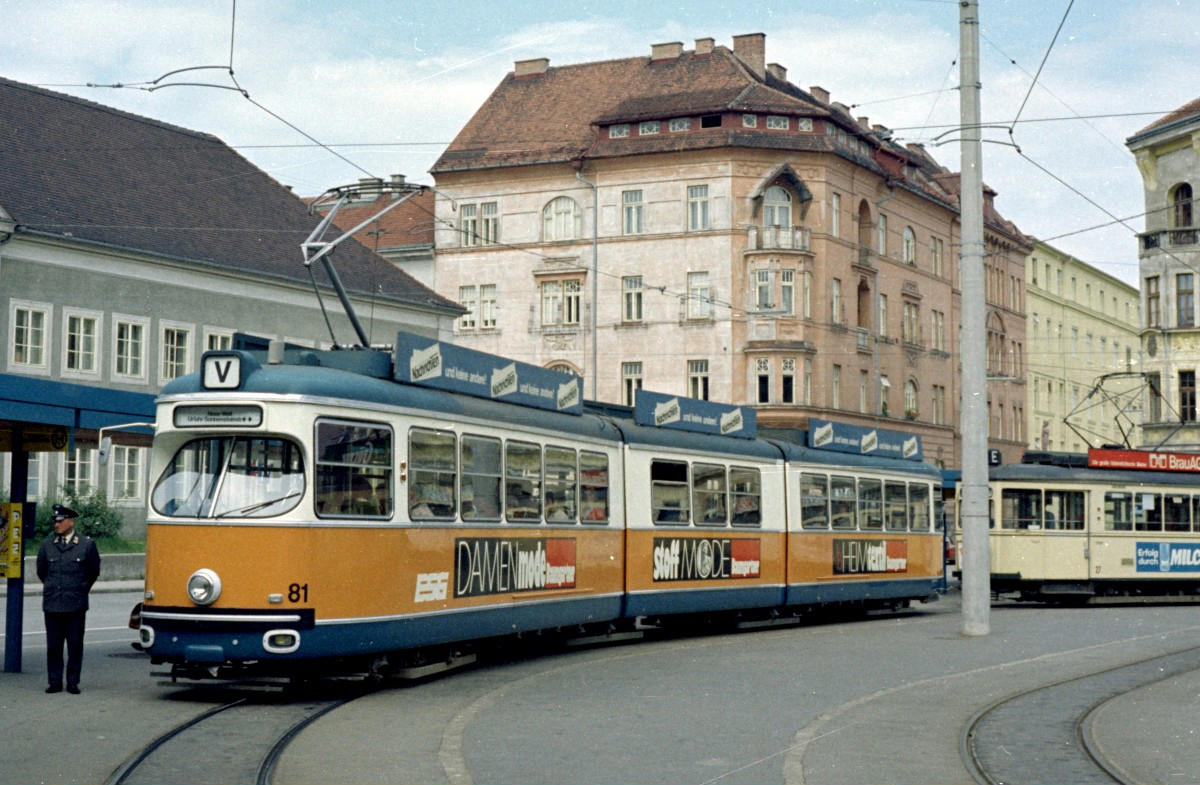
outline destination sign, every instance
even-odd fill
[[[1184,472],[1200,472],[1200,454],[1190,453],[1175,453],[1129,450],[1090,448],[1088,452],[1088,468],[1100,468]]]
[[[262,408],[251,405],[202,405],[198,406],[180,406],[175,409],[173,419],[175,427],[184,428],[237,426],[235,427],[256,427],[262,424]]]

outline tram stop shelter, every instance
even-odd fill
[[[14,514],[7,509],[3,529],[4,550],[0,562],[0,568],[7,580],[6,628],[4,672],[21,672],[21,656],[24,590],[22,568],[25,541],[32,537],[34,525],[33,507],[27,504],[28,457],[31,452],[60,452],[73,449],[77,440],[101,445],[101,437],[111,435],[115,442],[136,446],[149,446],[155,412],[155,395],[0,372],[0,452],[10,453],[8,484],[12,506],[21,505]]]

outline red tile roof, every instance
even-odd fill
[[[435,196],[432,191],[427,190],[413,196],[406,202],[360,230],[354,237],[362,245],[376,252],[384,251],[390,248],[421,246],[434,246],[434,210]],[[369,219],[387,206],[387,201],[372,200],[342,207],[334,217],[334,224],[342,230],[348,230]]]
[[[1200,98],[1197,98],[1168,113],[1152,123],[1141,129],[1131,136],[1131,140],[1148,133],[1171,124],[1200,114]]]

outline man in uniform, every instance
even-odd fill
[[[95,541],[75,531],[76,511],[62,505],[53,507],[54,534],[43,541],[37,557],[37,575],[43,583],[43,608],[47,638],[47,693],[57,693],[63,689],[63,646],[65,641],[67,652],[66,687],[70,694],[79,694],[86,612],[88,608],[88,594],[100,571],[100,558]]]

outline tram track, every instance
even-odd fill
[[[289,743],[313,721],[359,697],[362,691],[352,694],[326,698],[307,695],[256,693],[222,703],[163,733],[133,755],[109,776],[104,785],[271,785],[275,768]]]
[[[1072,677],[1010,695],[981,709],[966,723],[960,737],[960,753],[965,766],[980,785],[1034,785],[1070,782],[1079,785],[1103,784],[1136,785],[1105,754],[1092,735],[1092,721],[1102,707],[1118,697],[1151,684],[1200,669],[1200,647],[1193,647],[1081,676]]]

